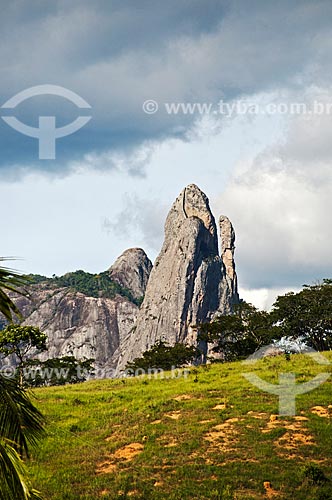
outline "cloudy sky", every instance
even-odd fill
[[[108,268],[119,254],[128,247],[142,246],[153,261],[162,245],[164,219],[174,199],[185,185],[194,182],[207,194],[216,218],[222,213],[230,216],[237,234],[236,259],[241,295],[261,307],[268,307],[277,294],[332,275],[332,226],[330,222],[332,207],[332,87],[332,4],[330,0],[251,0],[130,0],[54,0],[50,3],[39,0],[1,0],[1,45],[0,112],[1,119],[12,116],[31,127],[39,128],[39,116],[54,116],[58,129],[81,116],[91,116],[90,122],[74,134],[56,140],[56,159],[39,159],[38,140],[15,131],[4,119],[0,120],[1,255],[21,257],[13,266],[23,271],[49,275],[80,269],[95,272]],[[40,95],[24,100],[13,109],[8,109],[7,101],[22,90],[41,85],[55,85],[73,91],[89,103],[92,109],[78,109],[75,103],[56,95]],[[195,106],[188,108],[171,109],[172,103]]]

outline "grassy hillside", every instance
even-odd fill
[[[250,367],[239,363],[218,364],[191,370],[187,377],[157,379],[142,377],[136,379],[92,381],[83,384],[34,390],[36,404],[46,416],[48,434],[29,464],[35,486],[42,491],[46,500],[108,499],[157,500],[252,499],[319,500],[332,499],[332,488],[329,481],[320,484],[316,469],[303,470],[311,464],[319,468],[328,478],[332,479],[332,377],[317,389],[297,398],[297,417],[278,417],[278,397],[262,392],[247,381],[241,374],[250,370],[271,383],[278,383],[278,373],[295,371],[298,383],[310,380],[317,373],[331,371],[331,366],[318,365],[307,356],[293,355],[288,362],[283,356],[262,360]],[[332,362],[332,352],[327,355]]]

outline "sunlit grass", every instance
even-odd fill
[[[331,371],[330,366],[318,365],[307,356],[295,355],[287,362],[283,356],[263,360],[252,366],[236,363],[218,364],[192,369],[188,377],[156,379],[143,377],[133,379],[92,381],[82,384],[34,390],[35,403],[47,417],[47,435],[29,465],[35,486],[42,491],[46,500],[96,499],[149,499],[192,500],[241,498],[246,500],[266,498],[263,482],[268,480],[280,499],[309,500],[332,497],[323,495],[329,485],[314,485],[304,481],[301,466],[316,462],[328,478],[332,473],[332,408],[327,407],[332,404],[331,378],[317,389],[297,398],[297,415],[305,418],[301,420],[292,417],[278,418],[278,398],[253,386],[242,376],[243,372],[253,371],[268,382],[277,383],[279,373],[293,371],[301,383],[309,380],[319,373]],[[322,406],[327,413],[323,417],[313,413],[313,406]],[[133,443],[141,449],[135,454],[130,447]],[[328,352],[327,357],[332,361],[332,354]]]

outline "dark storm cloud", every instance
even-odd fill
[[[130,153],[146,141],[152,142],[175,136],[184,137],[197,116],[184,115],[170,116],[161,109],[164,102],[197,101],[217,102],[222,98],[226,100],[282,86],[300,86],[314,78],[324,80],[330,72],[327,62],[327,42],[331,37],[332,5],[330,1],[300,1],[262,2],[204,0],[140,1],[81,1],[27,2],[23,1],[3,2],[0,23],[2,38],[0,49],[2,76],[0,84],[0,104],[27,87],[48,83],[63,86],[76,92],[90,103],[93,118],[86,127],[73,135],[57,142],[57,161],[36,161],[37,141],[17,133],[1,120],[0,127],[1,168],[3,172],[18,173],[22,168],[64,173],[70,169],[73,161],[84,160],[84,155],[111,152],[104,168],[118,168],[111,154]],[[58,123],[77,117],[67,102],[58,102],[55,106]],[[36,101],[34,105],[22,113],[27,122],[33,122],[41,114],[45,114],[45,102]],[[160,105],[161,110],[151,117],[142,112],[142,103],[147,99],[155,99]]]

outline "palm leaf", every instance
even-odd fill
[[[17,450],[21,454],[25,453],[28,457],[28,449],[29,445],[35,445],[44,432],[43,427],[44,420],[42,415],[30,401],[26,392],[18,386],[16,381],[0,376],[0,436],[16,443]]]
[[[26,392],[18,386],[15,380],[7,379],[0,375],[0,500],[41,500],[39,493],[31,488],[22,458],[24,453],[28,456],[28,445],[35,445],[43,432],[43,417],[30,401]],[[28,294],[22,287],[28,283],[28,279],[11,269],[0,266],[0,311],[8,321],[13,322],[13,314],[21,317],[20,311],[5,291],[15,292],[24,295]],[[0,262],[8,259],[0,258]]]
[[[31,487],[30,482],[28,481],[26,469],[22,460],[12,444],[12,443],[5,439],[0,438],[0,500],[41,500],[39,493]]]
[[[23,287],[28,284],[29,280],[23,275],[12,269],[6,267],[0,266],[0,312],[5,316],[8,321],[13,322],[13,314],[14,314],[21,318],[21,314],[19,310],[15,304],[4,290],[18,293],[21,295],[28,295],[28,293]],[[7,258],[0,257],[0,262],[2,262],[11,259]]]

